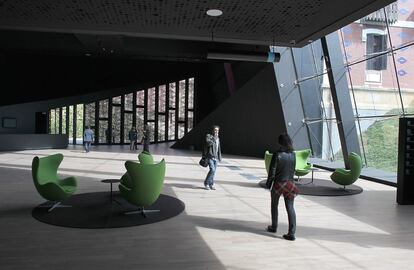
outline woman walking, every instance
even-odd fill
[[[266,184],[266,187],[271,191],[271,207],[272,225],[267,226],[267,231],[270,232],[276,233],[278,224],[278,205],[280,196],[283,195],[286,209],[288,214],[289,228],[288,233],[282,236],[284,239],[293,241],[295,240],[296,224],[296,216],[294,208],[294,197],[298,194],[298,190],[293,181],[294,177],[296,159],[293,150],[292,141],[288,134],[281,134],[278,139],[278,141],[281,147],[277,152],[273,154],[270,165],[268,177]]]

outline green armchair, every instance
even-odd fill
[[[77,182],[74,176],[68,177],[61,180],[57,175],[57,171],[59,166],[63,159],[63,155],[61,153],[52,155],[40,158],[37,156],[33,158],[32,165],[32,177],[36,188],[38,192],[41,196],[47,200],[52,202],[52,205],[42,205],[42,207],[49,207],[48,213],[49,212],[58,207],[71,207],[66,205],[62,205],[61,202],[71,196],[76,190],[77,186]]]
[[[332,180],[334,182],[345,187],[352,184],[359,178],[362,168],[362,161],[359,155],[354,152],[351,152],[348,157],[349,158],[349,162],[350,168],[349,170],[343,168],[339,168],[334,171],[331,175],[330,177]]]
[[[298,150],[294,151],[295,153],[296,158],[295,175],[299,177],[298,178],[307,174],[311,171],[312,165],[311,163],[308,163],[308,158],[310,157],[311,151],[310,149],[305,149],[303,150]]]
[[[133,161],[126,161],[125,164],[127,171],[122,177],[119,186],[120,193],[123,198],[130,203],[139,207],[139,210],[127,212],[124,214],[135,214],[139,213],[146,217],[146,213],[153,212],[157,212],[160,210],[145,210],[145,208],[153,204],[158,198],[161,192],[163,185],[165,174],[166,164],[164,158],[161,162],[153,164],[140,163]]]

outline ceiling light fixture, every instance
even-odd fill
[[[279,62],[281,57],[280,53],[270,52],[208,52],[207,57],[207,59],[224,60],[237,61],[260,62]]]
[[[223,13],[223,11],[218,9],[211,9],[207,10],[206,14],[213,17],[221,16]]]

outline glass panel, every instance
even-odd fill
[[[168,135],[169,135],[168,138],[170,140],[175,140],[175,110],[170,110],[169,113]]]
[[[158,111],[161,112],[165,112],[166,96],[166,85],[163,85],[159,86],[159,94]]]
[[[144,126],[144,108],[137,108],[136,115],[136,123],[137,129],[139,133],[138,135],[142,133]],[[138,140],[140,140],[140,137],[138,136]]]
[[[124,142],[129,142],[129,132],[131,128],[132,126],[133,128],[133,114],[131,113],[124,113]]]
[[[362,137],[364,144],[365,154],[367,161],[367,166],[386,171],[393,172],[397,172],[398,139],[399,117],[392,117],[388,118],[378,118],[360,119],[362,133]]]
[[[99,101],[99,117],[102,118],[108,118],[109,106],[109,100],[105,99],[107,100],[103,100]]]
[[[175,108],[176,94],[176,86],[175,81],[174,83],[170,83],[169,86],[169,107],[171,108]]]
[[[185,80],[181,80],[180,82],[179,80],[179,121],[184,121],[185,117],[185,88],[186,84]]]
[[[354,63],[359,61],[364,60],[368,57],[374,56],[380,52],[385,51],[388,43],[387,37],[386,26],[379,24],[375,25],[363,23],[353,23],[349,25],[342,28],[340,33],[342,44],[342,49],[344,48],[349,63]],[[380,39],[385,42],[385,45],[382,43],[373,42],[377,39]]]
[[[50,134],[56,134],[56,113],[55,109],[51,109],[49,115],[49,122]]]
[[[121,96],[116,96],[118,97],[113,97],[112,99],[112,103],[115,104],[121,104]]]
[[[153,142],[154,141],[154,137],[155,123],[153,122],[149,122],[147,123],[149,130],[150,138],[150,142]]]
[[[68,125],[69,143],[72,144],[73,142],[73,106],[71,106],[73,105],[69,106],[69,127]]]
[[[110,137],[108,126],[108,121],[106,120],[99,120],[99,143],[106,144],[104,143],[108,144],[111,142]]]
[[[125,97],[125,105],[124,110],[128,111],[132,111],[133,109],[133,93],[129,93],[131,94],[126,94]]]
[[[190,78],[188,82],[189,83],[188,90],[188,109],[194,109],[194,78]]]
[[[141,91],[137,91],[137,96],[136,105],[140,106],[144,106],[145,93],[144,90],[139,90]]]
[[[388,56],[387,70],[366,70],[366,63],[362,62],[355,65],[350,66],[350,75],[352,79],[352,84],[359,115],[362,116],[378,116],[383,115],[392,110],[397,109],[395,113],[399,113],[401,106],[398,93],[398,88],[392,60],[392,56]]]
[[[56,120],[55,130],[56,134],[59,134],[60,120],[60,108],[56,108],[55,111],[55,122]]]
[[[405,45],[414,41],[414,26],[413,28],[414,20],[414,6],[412,1],[403,0],[399,0],[397,5],[398,5],[398,24],[390,24],[389,27],[393,46],[397,48],[401,47]],[[411,55],[414,50],[412,48],[407,51],[411,51]]]
[[[414,81],[411,74],[414,74],[414,47],[413,45],[404,50],[399,50],[394,53],[396,61],[397,73],[398,78],[401,91],[405,113],[414,113]]]
[[[66,131],[67,131],[66,128],[66,118],[67,112],[66,107],[62,107],[64,108],[61,108],[62,114],[62,134],[67,134]]]
[[[343,156],[341,148],[341,144],[340,142],[338,129],[337,122],[336,120],[333,120],[329,121],[324,121],[323,124],[322,148],[322,158],[326,160],[334,161],[339,160],[343,160]]]
[[[90,104],[85,104],[85,126],[89,126],[94,127],[95,125],[95,103],[88,103]]]
[[[158,118],[158,141],[165,141],[165,115],[159,115]]]
[[[121,107],[117,106],[113,106],[112,109],[112,143],[120,143],[120,138],[121,120]]]
[[[76,113],[77,111],[76,118],[76,123],[77,127],[76,134],[76,144],[82,144],[83,142],[83,130],[84,132],[83,125],[84,105],[82,104],[77,104],[76,107]]]
[[[187,121],[188,129],[188,133],[191,129],[192,131],[193,125],[193,111],[188,111],[188,123]]]
[[[148,101],[147,106],[148,104],[147,111],[147,116],[148,120],[154,120],[155,118],[155,88],[151,88],[149,89],[148,90]]]
[[[178,128],[178,139],[180,139],[185,135],[184,130],[185,132],[185,124],[183,123],[179,123]]]

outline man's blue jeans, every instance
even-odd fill
[[[84,143],[85,151],[88,152],[90,151],[91,141],[85,141]]]
[[[209,171],[204,182],[204,185],[212,187],[214,184],[214,178],[217,166],[217,160],[213,159],[209,159],[208,163],[209,165]]]

